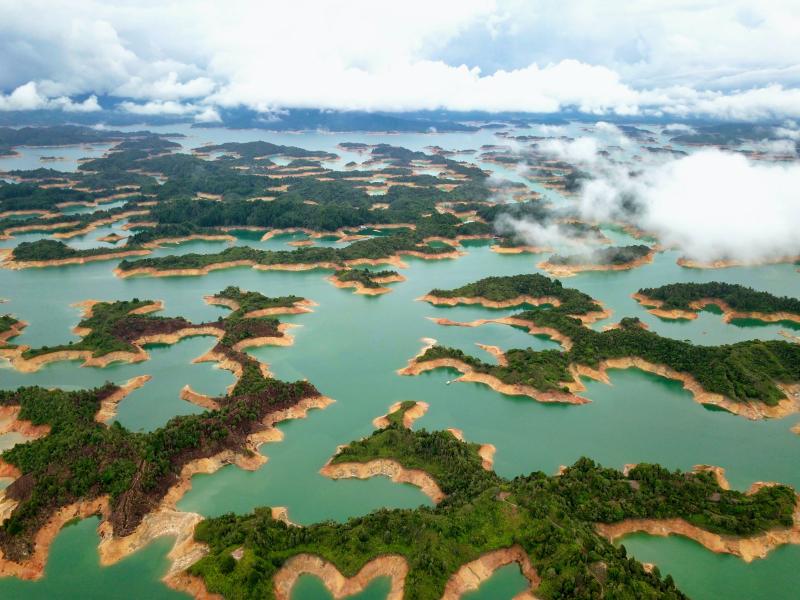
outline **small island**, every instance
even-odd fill
[[[58,240],[41,239],[35,242],[24,242],[17,245],[1,265],[6,268],[17,269],[40,267],[59,266],[71,264],[84,264],[89,262],[118,259],[126,257],[149,254],[150,250],[127,245],[117,248],[104,247],[85,249],[75,249]]]
[[[460,304],[479,304],[488,308],[503,308],[514,307],[526,304],[534,306],[547,306],[549,310],[574,316],[587,323],[609,317],[611,312],[603,308],[601,304],[584,293],[572,288],[565,288],[560,281],[538,274],[520,274],[522,275],[488,277],[458,288],[446,290],[434,289],[420,299],[435,305],[454,306]]]
[[[665,319],[696,319],[700,310],[711,305],[719,307],[723,313],[723,319],[727,322],[737,319],[754,319],[766,322],[790,321],[800,323],[800,299],[788,297],[780,297],[742,285],[718,282],[706,283],[676,283],[664,285],[657,288],[642,288],[632,297],[648,308],[648,312]]]
[[[348,269],[338,270],[331,276],[327,279],[335,286],[341,288],[354,288],[356,294],[367,295],[381,295],[391,292],[391,288],[386,287],[385,284],[405,281],[405,278],[396,271],[391,270],[373,271],[366,269]]]
[[[541,269],[556,277],[569,277],[584,271],[615,271],[632,269],[651,262],[656,252],[653,248],[642,244],[618,247],[599,248],[590,252],[570,255],[563,255],[555,254],[536,266]]]

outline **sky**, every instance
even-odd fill
[[[245,107],[266,112],[284,107],[396,111],[432,109],[544,112],[575,110],[599,116],[707,117],[736,120],[780,120],[800,118],[800,0],[669,0],[443,0],[365,1],[131,0],[0,0],[0,110],[61,109],[65,111],[96,111],[110,97],[122,111],[147,115],[188,115],[199,121],[215,121],[221,108]]]

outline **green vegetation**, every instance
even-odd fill
[[[122,219],[126,213],[136,209],[141,210],[133,200],[129,199],[124,205],[106,210],[96,210],[87,213],[71,214],[55,217],[48,215],[30,218],[21,222],[12,218],[0,220],[0,232],[4,232],[13,227],[24,225],[29,233],[40,231],[45,231],[49,233],[62,232],[74,232],[95,223],[109,219]],[[59,225],[54,230],[53,225]]]
[[[779,312],[788,312],[800,315],[800,299],[788,297],[780,297],[742,285],[719,282],[710,282],[706,283],[676,283],[664,285],[657,288],[641,288],[638,293],[646,297],[663,303],[662,308],[667,309],[692,310],[691,303],[703,299],[713,299],[722,301],[735,311],[746,312],[758,312],[767,314]]]
[[[590,252],[570,255],[563,255],[555,254],[549,257],[547,262],[554,265],[625,265],[636,261],[646,256],[653,251],[651,248],[645,245],[628,245],[630,246],[599,248]]]
[[[229,286],[214,296],[216,297],[231,300],[235,302],[239,305],[239,309],[232,314],[240,313],[241,316],[254,311],[275,308],[290,308],[306,299],[293,295],[278,297],[268,297],[258,292],[242,290],[238,287],[234,286]]]
[[[133,532],[145,515],[155,509],[170,487],[175,484],[184,465],[195,459],[213,456],[226,449],[247,453],[245,442],[248,435],[258,430],[261,420],[274,411],[284,410],[305,398],[319,394],[309,382],[287,383],[259,376],[259,381],[251,381],[252,392],[217,399],[222,409],[199,414],[172,418],[165,426],[150,433],[132,433],[117,423],[110,426],[95,422],[94,417],[103,399],[119,388],[110,384],[93,390],[70,392],[33,387],[0,392],[0,405],[19,405],[21,418],[30,419],[37,425],[48,424],[52,430],[45,437],[16,446],[2,453],[2,459],[20,470],[23,475],[6,488],[5,495],[19,503],[0,529],[0,547],[7,559],[21,561],[32,555],[36,533],[59,508],[80,500],[90,500],[108,494],[111,499],[111,522],[115,535],[124,536]]]
[[[390,423],[398,426],[402,426],[405,413],[412,408],[416,406],[417,402],[413,400],[406,400],[401,402],[397,410],[387,414],[386,418]]]
[[[76,258],[74,259],[104,255],[113,255],[139,249],[128,245],[119,248],[107,247],[101,247],[85,249],[75,249],[60,241],[56,240],[43,239],[33,242],[23,242],[16,246],[12,252],[11,257],[16,261],[45,261]]]
[[[167,224],[161,224],[143,229],[138,230],[134,235],[130,236],[126,243],[129,247],[134,246],[138,247],[161,239],[182,238],[197,235],[225,235],[225,232],[219,229],[207,227],[202,227],[189,223],[169,223]]]
[[[259,361],[232,347],[239,341],[253,337],[282,337],[276,318],[244,318],[245,311],[257,307],[292,305],[299,297],[272,298],[230,287],[219,294],[241,302],[243,307],[217,322],[195,325],[180,317],[158,317],[130,313],[153,303],[139,300],[94,304],[91,315],[78,325],[92,330],[78,343],[26,352],[26,357],[66,349],[87,349],[96,357],[118,350],[131,351],[136,349],[131,342],[142,336],[195,327],[217,327],[224,333],[212,351],[241,366],[243,373],[228,396],[216,399],[221,410],[171,419],[164,427],[148,434],[132,433],[116,423],[108,427],[93,420],[102,400],[119,389],[111,383],[95,390],[70,392],[33,387],[0,392],[0,405],[20,405],[20,418],[32,421],[36,425],[51,425],[51,432],[46,437],[16,446],[2,454],[2,459],[17,467],[24,474],[6,489],[6,495],[20,503],[0,530],[0,547],[8,558],[21,561],[32,552],[35,533],[58,508],[79,500],[111,494],[111,520],[116,535],[129,535],[147,513],[154,509],[188,461],[214,455],[226,449],[246,452],[245,438],[259,429],[261,421],[271,412],[285,409],[319,392],[308,382],[285,383],[262,375]]]
[[[684,598],[669,577],[662,580],[657,569],[648,574],[639,562],[627,557],[624,547],[616,548],[595,532],[594,522],[617,522],[627,518],[682,517],[695,524],[722,533],[749,535],[791,523],[795,498],[792,490],[784,486],[765,488],[751,496],[721,489],[709,473],[674,473],[654,465],[639,465],[626,475],[583,458],[558,477],[537,472],[508,481],[482,468],[477,445],[460,442],[448,432],[409,431],[394,420],[388,427],[342,449],[331,462],[365,462],[378,458],[392,458],[407,468],[427,471],[447,496],[436,508],[381,510],[340,524],[322,523],[296,529],[272,518],[269,509],[259,509],[247,516],[225,515],[199,523],[194,538],[209,545],[211,553],[189,568],[189,572],[203,578],[208,589],[229,598],[274,598],[273,577],[289,557],[309,552],[331,562],[346,576],[352,576],[367,562],[381,555],[400,554],[409,562],[404,598],[418,599],[440,598],[447,580],[463,565],[487,552],[519,544],[528,555],[542,581],[535,593],[545,599],[609,597],[625,599]],[[241,560],[231,560],[231,552],[240,548],[244,551]]]
[[[305,247],[290,251],[280,251],[260,250],[245,246],[230,247],[216,254],[199,254],[193,253],[129,261],[124,259],[119,265],[120,270],[127,271],[143,268],[153,268],[157,270],[186,269],[195,269],[218,263],[245,260],[262,265],[295,264],[314,264],[325,263],[342,264],[346,261],[358,259],[387,259],[400,253],[412,251],[419,252],[433,256],[450,252],[450,247],[445,248],[420,245],[417,236],[410,234],[397,234],[358,241],[344,248],[320,247]]]
[[[464,361],[478,371],[495,376],[505,383],[528,385],[542,391],[563,390],[563,382],[573,380],[568,368],[572,363],[596,368],[605,359],[637,357],[654,364],[664,365],[678,372],[688,374],[695,378],[706,391],[720,394],[736,402],[760,402],[773,407],[786,396],[775,384],[800,382],[800,345],[780,340],[750,340],[722,346],[701,346],[664,337],[642,328],[638,318],[622,319],[619,328],[598,332],[582,325],[579,320],[550,310],[524,311],[514,317],[540,327],[554,329],[572,340],[572,348],[568,351],[520,349],[509,350],[506,354],[509,364],[504,367],[483,362],[456,349],[435,346],[418,358],[418,362],[447,357]]]
[[[502,302],[515,299],[520,296],[529,296],[533,298],[553,298],[559,300],[559,305],[549,309],[557,312],[574,315],[582,315],[595,311],[601,311],[602,307],[588,295],[573,288],[565,288],[560,281],[538,274],[520,274],[522,275],[488,277],[460,287],[448,290],[434,289],[430,291],[429,295],[441,298],[483,298],[495,302]]]
[[[80,351],[87,350],[92,352],[92,356],[99,357],[115,352],[138,352],[132,342],[142,337],[157,334],[168,334],[194,325],[182,317],[164,317],[147,314],[131,314],[132,312],[152,304],[152,301],[135,299],[130,301],[101,302],[93,306],[91,316],[80,321],[78,328],[90,331],[77,342],[55,346],[45,346],[35,349],[29,349],[23,352],[23,357],[28,358],[64,350]]]
[[[334,154],[323,151],[314,151],[292,146],[279,145],[264,141],[255,141],[251,142],[232,142],[215,145],[204,146],[197,149],[198,152],[207,153],[215,153],[220,152],[233,153],[249,162],[262,157],[284,156],[294,158],[313,158],[321,160],[332,160],[338,157]]]
[[[54,146],[105,143],[126,139],[152,135],[147,132],[126,132],[71,125],[55,125],[57,126],[13,128],[9,127],[0,127],[0,149],[8,150],[17,146]],[[171,133],[168,137],[183,137]]]
[[[333,277],[342,282],[357,282],[367,288],[376,289],[382,287],[382,283],[374,280],[390,277],[398,276],[397,271],[390,270],[372,271],[365,269],[343,269],[335,272]]]
[[[45,210],[49,211],[56,210],[56,204],[64,202],[89,202],[93,200],[92,195],[87,192],[78,191],[73,189],[51,188],[43,188],[31,183],[9,184],[4,182],[0,186],[0,212],[22,210]]]
[[[15,318],[10,315],[6,314],[4,315],[0,315],[0,335],[9,331],[20,322]]]

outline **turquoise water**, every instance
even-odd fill
[[[790,430],[800,417],[755,422],[700,406],[678,383],[635,370],[610,371],[612,386],[587,380],[585,396],[593,402],[583,406],[543,405],[524,397],[508,397],[476,383],[446,383],[457,375],[442,369],[411,378],[395,374],[420,348],[426,336],[492,361],[475,343],[513,347],[558,348],[556,343],[509,326],[493,324],[472,328],[438,326],[427,317],[444,317],[459,321],[513,314],[517,309],[489,310],[479,306],[437,307],[415,300],[433,288],[455,287],[486,276],[535,272],[542,255],[495,255],[485,243],[469,243],[458,260],[430,261],[408,258],[407,281],[391,285],[392,293],[378,297],[363,297],[324,281],[330,271],[266,272],[244,268],[216,271],[204,277],[114,278],[115,261],[26,271],[0,270],[0,296],[10,300],[1,308],[31,324],[14,342],[34,346],[59,344],[77,338],[71,331],[81,318],[73,303],[88,299],[148,298],[165,301],[164,315],[182,315],[196,322],[215,319],[227,310],[207,305],[202,298],[232,284],[269,295],[299,294],[319,303],[312,313],[281,318],[294,324],[295,346],[255,348],[250,352],[284,380],[307,378],[336,403],[303,419],[282,424],[285,440],[261,447],[269,462],[253,473],[230,465],[211,475],[198,475],[178,507],[210,516],[266,505],[287,506],[291,520],[303,524],[325,519],[343,520],[380,507],[413,507],[430,502],[417,488],[384,479],[330,481],[317,473],[339,445],[370,434],[372,419],[398,400],[423,400],[431,407],[414,427],[433,429],[459,427],[470,441],[496,445],[495,470],[507,478],[534,470],[550,473],[586,454],[608,467],[647,461],[687,470],[699,462],[723,466],[734,488],[744,489],[757,480],[776,480],[800,487],[800,438]],[[149,346],[150,360],[132,365],[118,363],[104,369],[82,368],[78,362],[54,363],[33,374],[21,374],[0,362],[0,389],[34,384],[75,389],[147,374],[153,379],[120,403],[117,419],[132,430],[153,430],[172,416],[200,410],[177,396],[186,383],[201,393],[222,394],[234,377],[210,363],[191,363],[216,343],[213,337],[196,337],[171,346]],[[653,263],[631,271],[585,273],[563,281],[593,296],[613,310],[613,316],[596,327],[636,315],[661,335],[708,345],[755,338],[776,339],[789,324],[726,323],[711,309],[692,321],[666,321],[649,314],[629,296],[640,288],[680,281],[726,281],[748,285],[780,295],[800,295],[796,271],[791,264],[707,271],[678,268],[674,251],[659,254]],[[95,519],[64,530],[54,544],[45,579],[37,583],[0,580],[0,597],[52,597],[55,584],[67,588],[78,572],[90,597],[111,597],[122,592],[117,582],[134,580],[139,598],[171,593],[159,582],[170,540],[161,540],[109,570],[96,565]],[[748,585],[731,585],[727,598],[790,598],[773,583],[796,577],[797,547],[779,550],[749,565],[735,558],[715,555],[687,541],[634,536],[622,541],[640,558],[663,566],[694,598],[718,598],[718,579],[703,576],[705,569],[728,569]],[[273,135],[262,132],[224,131],[225,141],[259,139],[339,152],[344,162],[366,158],[335,150],[338,141],[381,141],[376,135]],[[413,148],[436,144],[450,148],[476,147],[499,140],[486,133],[392,136],[391,143]],[[511,566],[499,571],[473,598],[509,598],[525,587],[518,568]],[[260,242],[261,233],[238,233],[235,243],[277,249],[306,236],[291,234]],[[228,243],[199,241],[156,249],[154,255],[221,251]],[[319,580],[303,577],[293,595],[298,599],[327,598]],[[187,146],[223,139],[219,130],[188,130]],[[95,246],[97,237],[120,230],[121,223],[70,241],[71,245]],[[384,598],[389,582],[376,580],[360,598]],[[0,436],[0,449],[19,440]],[[614,232],[615,242],[630,243],[627,235]],[[12,245],[36,236],[18,236]],[[74,555],[78,567],[65,558]]]

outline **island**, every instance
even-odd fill
[[[338,270],[331,276],[327,279],[335,286],[341,288],[354,288],[356,294],[367,295],[381,295],[391,292],[391,288],[386,287],[385,284],[405,281],[405,278],[396,271],[392,270],[373,271],[366,269],[346,269]]]
[[[0,346],[0,356],[9,360],[14,368],[23,372],[34,372],[50,362],[66,360],[84,360],[83,366],[103,367],[114,362],[138,362],[147,360],[149,356],[144,348],[146,344],[161,343],[174,344],[186,337],[202,335],[215,336],[219,342],[211,353],[224,362],[248,347],[267,344],[287,345],[292,343],[292,338],[287,332],[288,326],[267,315],[307,312],[309,301],[295,296],[270,298],[256,292],[245,292],[230,286],[211,299],[211,303],[223,303],[229,307],[237,306],[226,318],[199,324],[192,323],[182,317],[164,317],[150,314],[163,309],[163,303],[137,299],[126,301],[103,302],[91,300],[81,303],[83,318],[73,330],[82,339],[66,344],[33,348],[22,346]]]
[[[554,254],[544,261],[539,263],[537,267],[556,277],[569,277],[584,271],[611,271],[628,270],[652,262],[656,249],[640,244],[617,247],[599,248],[590,252],[570,255],[564,255]]]
[[[457,258],[461,254],[449,247],[425,245],[417,234],[400,233],[357,241],[343,248],[323,247],[302,247],[292,251],[261,250],[245,246],[235,246],[218,253],[202,254],[191,253],[177,256],[167,256],[129,261],[124,259],[114,272],[121,277],[137,275],[164,276],[187,275],[202,275],[214,270],[243,266],[249,266],[261,270],[306,270],[319,268],[339,270],[348,266],[371,264],[393,264],[403,268],[400,256],[412,256],[429,259]]]
[[[745,493],[726,489],[711,470],[703,468],[690,472],[670,471],[657,465],[641,464],[622,471],[605,468],[584,457],[555,476],[538,472],[508,480],[485,468],[477,444],[465,442],[449,431],[407,430],[398,417],[365,439],[341,447],[322,472],[352,469],[377,462],[395,464],[407,474],[417,474],[417,484],[434,485],[440,494],[433,508],[383,509],[339,524],[328,522],[298,528],[273,517],[273,511],[263,507],[246,516],[225,515],[200,522],[193,533],[196,543],[208,547],[208,553],[183,573],[167,579],[174,587],[233,598],[271,598],[287,600],[299,575],[308,574],[319,576],[334,594],[356,593],[379,575],[391,579],[391,598],[456,598],[476,588],[500,566],[517,563],[530,585],[530,593],[541,599],[598,597],[685,598],[669,576],[662,578],[658,569],[648,569],[609,542],[613,527],[640,530],[648,523],[670,527],[703,543],[724,538],[727,544],[712,549],[737,554],[748,560],[764,554],[779,544],[800,542],[800,528],[793,518],[798,499],[791,488],[781,485],[761,485]],[[372,468],[372,475],[389,475],[384,469]]]
[[[488,308],[508,308],[522,305],[547,306],[549,310],[574,316],[587,323],[610,317],[611,313],[598,302],[579,290],[564,287],[560,281],[538,274],[521,274],[510,276],[496,276],[484,278],[457,288],[448,290],[434,289],[419,299],[435,305],[450,306],[461,304],[479,304]]]
[[[632,297],[648,308],[648,312],[665,319],[696,319],[700,310],[711,305],[719,307],[723,313],[723,319],[727,322],[737,319],[754,319],[766,322],[790,321],[800,323],[800,299],[788,297],[780,297],[745,286],[715,281],[704,283],[678,283],[668,284],[655,288],[642,288]]]
[[[461,380],[483,383],[503,393],[528,396],[538,401],[582,404],[589,401],[575,393],[583,389],[579,377],[583,376],[609,383],[607,369],[637,368],[682,382],[698,402],[723,408],[728,411],[752,419],[784,416],[800,411],[800,404],[797,400],[800,389],[800,345],[781,340],[751,340],[720,346],[702,346],[661,336],[644,328],[637,318],[624,318],[617,327],[598,332],[587,327],[578,319],[550,310],[524,311],[513,317],[515,325],[526,325],[531,333],[549,335],[565,346],[562,351],[553,350],[513,349],[506,351],[498,364],[486,363],[457,349],[438,346],[433,339],[399,373],[405,375],[414,375],[441,367],[453,368],[463,373]]]

